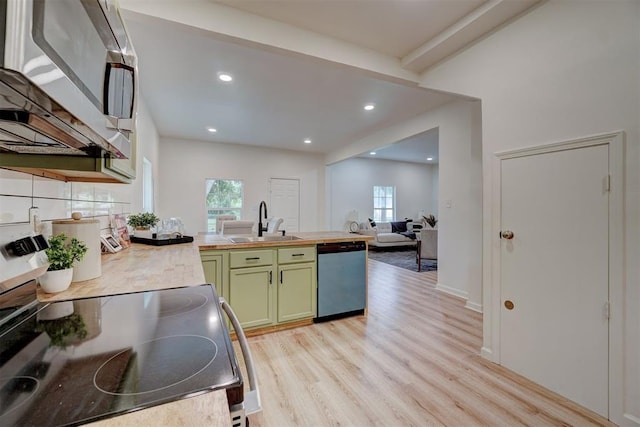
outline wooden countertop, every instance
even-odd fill
[[[116,253],[102,254],[102,275],[90,280],[72,283],[68,290],[55,294],[47,294],[39,286],[37,296],[40,301],[45,302],[109,295],[174,287],[198,285],[206,283],[199,256],[198,247],[193,243],[162,246],[154,246],[134,243],[128,248]]]
[[[199,255],[200,250],[306,245],[329,242],[362,241],[373,240],[370,236],[340,232],[306,232],[292,234],[301,239],[289,241],[233,243],[222,236],[211,234],[203,234],[196,236],[193,243],[162,246],[154,246],[134,243],[128,248],[117,253],[102,254],[102,273],[100,277],[85,281],[72,283],[68,290],[55,294],[47,294],[38,286],[37,295],[39,301],[48,302],[185,286],[192,286],[206,283]],[[107,427],[135,427],[152,424],[161,425],[186,426],[205,425],[212,426],[230,426],[230,417],[225,390],[219,390],[194,397],[180,400],[93,423],[92,426]]]
[[[332,231],[327,231],[323,232],[298,232],[289,234],[298,238],[294,240],[276,241],[261,241],[241,243],[234,243],[228,240],[229,236],[225,236],[214,234],[200,234],[195,237],[195,243],[201,251],[207,250],[226,249],[253,248],[283,246],[295,246],[324,243],[344,242],[353,241],[367,241],[374,240],[374,237],[366,235],[352,233]]]

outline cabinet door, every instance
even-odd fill
[[[278,270],[278,314],[277,319],[278,323],[283,322],[306,318],[315,317],[317,296],[316,293],[316,264],[315,263],[303,263],[280,266]]]
[[[259,267],[231,269],[229,279],[229,291],[228,300],[230,304],[237,316],[243,329],[247,329],[262,326],[267,326],[274,323],[274,293],[272,284],[274,279],[272,266]]]
[[[224,297],[223,290],[223,254],[217,255],[210,255],[202,256],[202,262],[205,278],[207,283],[210,283],[215,285],[216,292],[219,297]]]

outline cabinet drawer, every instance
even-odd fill
[[[235,268],[250,267],[270,265],[273,264],[274,259],[273,250],[249,250],[247,251],[230,251],[230,268]]]
[[[315,261],[316,257],[316,246],[306,246],[302,247],[296,247],[278,248],[278,263],[282,264]]]

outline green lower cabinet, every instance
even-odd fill
[[[285,265],[279,266],[278,270],[277,315],[277,322],[282,323],[306,318],[315,317],[316,311],[316,301],[317,297],[316,286],[317,281],[316,276],[316,265],[314,261],[313,263],[305,263]]]
[[[238,318],[243,329],[247,329],[272,325],[275,323],[274,292],[274,273],[273,266],[265,266],[261,267],[251,267],[231,269],[229,275],[229,290],[228,301]]]
[[[228,267],[228,252],[204,251],[200,254],[206,282],[209,283],[215,284],[216,292],[219,297],[226,297],[225,292]]]
[[[226,299],[238,318],[243,329],[261,328],[316,317],[317,302],[316,248],[314,244],[309,246],[292,246],[277,248],[250,248],[234,250],[208,250],[200,253],[205,276],[208,283],[215,283],[218,295]]]

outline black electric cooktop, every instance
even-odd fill
[[[235,393],[242,393],[242,379],[214,287],[210,285],[198,286],[83,299],[35,305],[0,329],[0,426],[41,426],[78,425],[218,389],[233,389]]]

